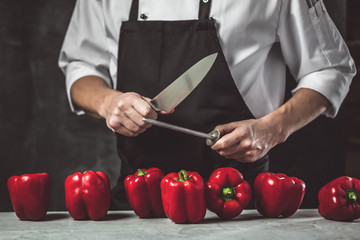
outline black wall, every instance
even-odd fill
[[[79,117],[70,112],[65,92],[64,77],[57,66],[57,60],[63,39],[75,2],[59,0],[35,0],[31,1],[19,0],[8,1],[0,0],[0,211],[12,210],[5,181],[12,175],[20,175],[26,173],[47,172],[51,175],[52,185],[50,210],[65,210],[63,182],[67,176],[77,171],[94,170],[104,171],[109,175],[112,185],[115,184],[120,164],[116,154],[114,137],[102,121],[92,119],[86,116]],[[290,138],[288,142],[276,148],[273,152],[272,170],[303,178],[308,184],[308,192],[303,206],[316,207],[316,192],[320,185],[334,176],[343,174],[343,150],[341,146],[341,116],[335,120],[321,118],[310,126]],[[345,32],[345,3],[340,0],[327,0],[327,5],[340,29]]]
[[[50,0],[16,1],[0,1],[0,165],[0,210],[4,211],[11,210],[11,205],[8,195],[6,184],[7,178],[12,175],[20,175],[26,173],[49,172],[52,182],[51,202],[50,209],[65,209],[63,182],[67,176],[77,171],[98,170],[106,172],[111,179],[112,184],[115,183],[120,165],[115,150],[114,136],[106,128],[102,121],[95,120],[85,116],[78,117],[70,112],[65,91],[64,76],[57,66],[57,60],[67,26],[69,22],[75,1]]]

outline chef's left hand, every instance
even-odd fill
[[[285,141],[290,135],[310,122],[320,115],[327,109],[331,107],[331,103],[320,93],[311,89],[301,88],[284,104],[276,110],[261,118],[247,120],[220,125],[216,127],[220,132],[221,138],[211,147],[221,155],[227,158],[236,160],[240,162],[253,162],[264,156],[268,151],[276,145]]]
[[[278,131],[261,119],[252,119],[248,120],[240,121],[217,126],[216,129],[220,130],[220,136],[222,136],[211,148],[226,158],[236,160],[240,162],[254,162],[262,157],[274,146],[278,143],[281,136]]]

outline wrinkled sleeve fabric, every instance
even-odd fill
[[[105,80],[108,85],[112,86],[109,70],[109,56],[107,48],[103,12],[101,2],[96,0],[78,0],[75,6],[59,57],[59,66],[66,76],[66,88],[71,110],[79,115],[85,113],[80,109],[76,109],[73,104],[71,99],[70,90],[73,83],[77,80],[83,77],[92,75],[97,76]]]
[[[352,79],[356,73],[356,68],[345,42],[328,14],[322,1],[318,1],[314,6],[309,7],[306,0],[283,0],[281,10],[277,34],[281,47],[284,58],[292,74],[298,83],[296,88],[291,91],[294,93],[301,88],[307,88],[312,89],[320,93],[328,99],[332,106],[324,114],[329,117],[335,117],[339,110],[340,106],[348,92]]]

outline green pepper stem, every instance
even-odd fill
[[[140,168],[139,168],[137,172],[138,172],[136,176],[144,176],[147,172],[142,171]]]
[[[189,177],[187,173],[183,168],[181,171],[180,169],[180,175],[178,179],[176,180],[179,181],[183,182],[190,179],[189,178]]]
[[[354,189],[350,189],[348,190],[347,190],[346,194],[346,198],[349,203],[354,204],[358,201],[358,194]]]
[[[236,194],[236,191],[234,187],[232,186],[226,186],[222,188],[221,196],[225,201],[229,201],[234,199]]]

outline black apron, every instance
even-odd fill
[[[151,98],[155,96],[199,60],[213,53],[218,52],[218,57],[208,74],[186,99],[175,108],[175,112],[169,115],[158,115],[159,120],[204,132],[211,132],[216,125],[237,121],[254,118],[246,105],[235,84],[227,64],[218,39],[214,19],[209,19],[211,1],[204,2],[200,0],[199,20],[171,21],[138,21],[138,8],[139,0],[133,0],[131,8],[129,21],[123,22],[121,27],[119,43],[117,90],[124,92],[135,92],[143,96]],[[263,158],[253,163],[242,163],[224,158],[207,146],[204,139],[154,126],[136,137],[128,137],[117,134],[117,147],[119,156],[121,160],[121,174],[118,182],[118,186],[113,189],[113,200],[112,209],[128,209],[123,187],[123,181],[126,176],[134,173],[139,168],[159,167],[165,174],[183,169],[191,171],[196,171],[206,180],[215,168],[229,166],[238,169],[248,181],[252,182],[257,174],[268,170],[268,157]],[[145,19],[145,15],[140,16]]]

